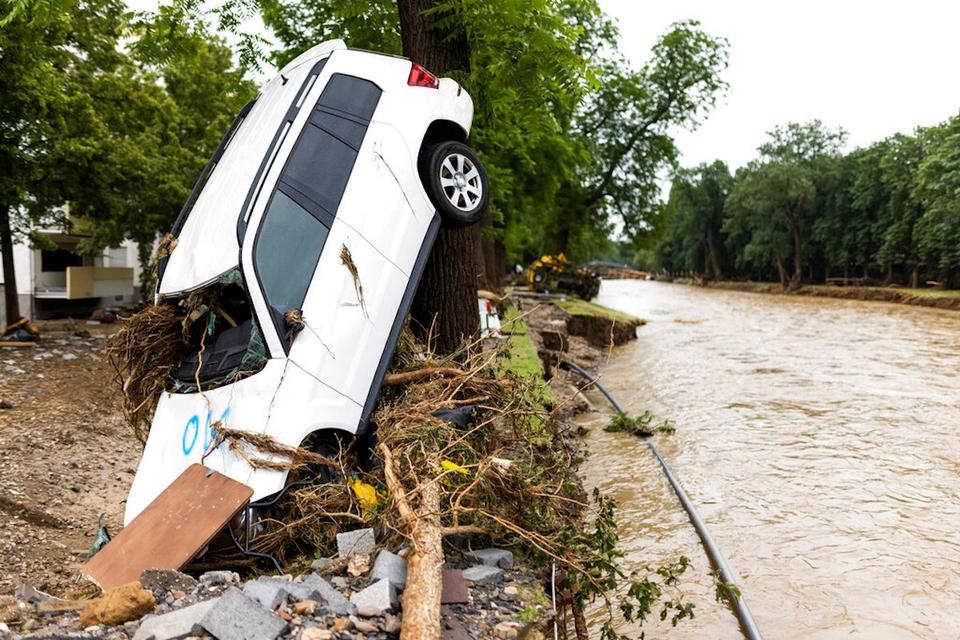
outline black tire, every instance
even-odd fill
[[[462,143],[454,141],[445,141],[425,148],[421,156],[420,168],[421,178],[427,194],[439,213],[444,224],[449,227],[465,227],[479,222],[487,209],[490,191],[488,175],[481,162],[471,148]]]

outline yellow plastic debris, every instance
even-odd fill
[[[350,479],[350,486],[361,507],[365,512],[369,512],[375,509],[383,503],[384,496],[378,493],[375,487],[357,478]]]
[[[446,470],[453,471],[460,474],[465,475],[469,475],[470,471],[467,469],[451,461],[447,460],[443,460],[440,465]]]

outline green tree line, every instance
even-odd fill
[[[154,14],[132,13],[116,0],[58,0],[10,3],[0,29],[0,66],[2,89],[0,156],[0,236],[15,240],[52,221],[69,224],[64,212],[86,217],[94,234],[83,248],[92,253],[126,238],[148,243],[170,227],[182,203],[233,114],[256,92],[238,59],[281,64],[326,38],[344,38],[349,46],[397,54],[403,52],[399,5],[410,5],[430,17],[430,28],[442,31],[442,42],[462,41],[467,62],[449,73],[473,95],[476,109],[471,141],[490,171],[493,196],[483,244],[499,255],[499,268],[561,250],[578,259],[611,249],[610,232],[618,227],[631,239],[646,233],[659,209],[657,175],[675,164],[678,155],[670,130],[696,127],[726,87],[721,75],[727,64],[727,41],[704,32],[694,20],[670,25],[652,48],[649,61],[638,69],[619,55],[617,25],[591,0],[489,0],[484,2],[380,0],[234,1],[204,15],[196,3],[180,0],[162,4]],[[275,43],[244,36],[231,52],[217,36],[257,11],[272,30]]]
[[[803,282],[819,283],[835,277],[871,284],[898,284],[916,287],[929,283],[951,288],[960,287],[960,115],[937,125],[917,129],[912,135],[898,134],[843,154],[846,132],[825,127],[821,122],[793,123],[774,129],[758,150],[760,156],[732,174],[721,161],[676,171],[656,234],[654,258],[657,267],[671,274],[693,274],[711,279],[777,280],[787,289],[796,289]]]

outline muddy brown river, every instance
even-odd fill
[[[635,342],[614,351],[601,371],[603,383],[632,414],[648,409],[677,423],[676,434],[657,436],[656,444],[696,505],[735,572],[760,629],[768,639],[883,638],[960,638],[960,313],[884,303],[742,293],[652,282],[606,281],[597,302],[648,319]],[[602,432],[609,411],[599,396],[590,396],[602,413],[585,416],[591,454],[583,469],[588,484],[608,491],[618,500],[621,544],[629,569],[641,572],[685,554],[694,562],[681,583],[687,598],[696,604],[696,617],[670,629],[669,623],[645,623],[647,638],[742,638],[733,612],[714,601],[711,568],[692,527],[646,446],[632,436]],[[630,637],[639,637],[640,628],[627,628]]]

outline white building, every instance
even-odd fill
[[[76,233],[66,233],[60,229],[46,229],[37,232],[55,245],[56,249],[36,249],[25,243],[15,244],[13,248],[15,274],[21,314],[30,319],[71,316],[81,318],[98,308],[129,303],[139,298],[138,286],[141,269],[138,258],[137,244],[127,240],[119,247],[106,249],[98,256],[82,256],[75,252],[78,245],[86,236]],[[0,320],[6,325],[4,305],[0,304]],[[0,268],[0,292],[6,285],[4,276]]]

